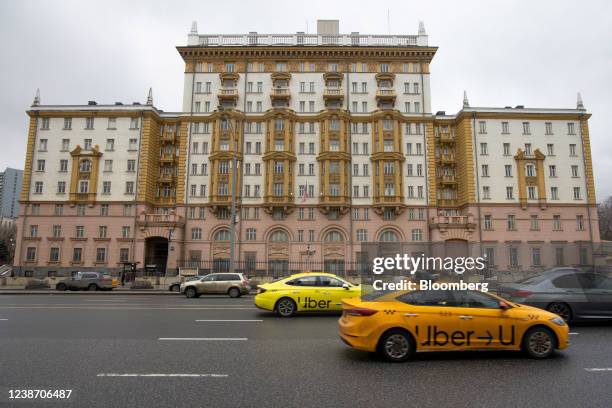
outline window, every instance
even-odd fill
[[[412,237],[412,241],[422,241],[423,236],[422,231],[421,229],[413,229],[411,233]]]
[[[325,235],[324,242],[333,243],[343,242],[344,240],[343,236],[340,232],[336,230],[331,230],[333,231],[330,231]]]
[[[570,144],[569,147],[570,152],[570,156],[576,156],[576,144]]]
[[[110,194],[111,192],[111,182],[109,181],[103,181],[103,189],[102,193],[105,194]]]
[[[66,130],[71,130],[72,126],[72,118],[64,118],[64,124],[63,129]]]
[[[88,193],[89,181],[85,180],[80,180],[79,183],[79,188],[78,190],[80,194],[84,194]]]
[[[49,256],[49,261],[52,262],[59,262],[60,258],[60,252],[59,248],[55,247],[51,247],[50,249]]]
[[[136,138],[130,138],[129,141],[129,146],[128,150],[132,151],[137,150],[137,148],[138,142]]]
[[[96,251],[96,262],[101,263],[107,262],[106,261],[106,248],[97,248]]]
[[[392,230],[386,230],[381,233],[379,240],[381,242],[398,242],[399,240],[398,236],[396,232]]]
[[[136,161],[132,159],[131,159],[127,161],[127,172],[135,172],[136,166]]]
[[[197,227],[191,229],[191,239],[194,240],[198,240],[202,239],[202,229]]]
[[[502,122],[501,125],[502,125],[502,129],[501,133],[504,134],[508,134],[509,132],[509,123],[507,122]]]
[[[357,237],[357,241],[362,242],[367,242],[367,229],[357,229],[357,233],[356,231]]]
[[[121,237],[124,239],[126,239],[130,238],[130,226],[122,226],[122,233]]]
[[[530,123],[528,122],[524,122],[522,123],[523,133],[525,135],[529,135],[530,133]]]
[[[573,187],[573,198],[576,200],[580,200],[581,198],[581,196],[580,187]]]
[[[512,177],[512,165],[506,165],[504,166],[505,172],[505,177]]]
[[[130,129],[138,129],[139,127],[139,119],[137,118],[131,118],[130,121]]]
[[[86,124],[85,129],[93,129],[94,127],[94,119],[95,118],[90,117],[86,118]]]
[[[509,156],[511,154],[510,151],[510,143],[503,143],[503,152],[504,156]]]
[[[531,143],[525,143],[525,154],[527,155],[531,155],[532,153],[532,147]]]
[[[63,204],[56,204],[54,208],[54,215],[59,216],[63,215]]]
[[[488,155],[488,150],[487,143],[480,143],[480,154],[483,155]]]
[[[85,216],[86,214],[86,205],[84,204],[79,204],[77,207],[77,216]]]
[[[67,172],[68,170],[68,160],[64,159],[63,159],[61,160],[60,161],[60,167],[59,171],[62,172]]]
[[[528,186],[528,199],[532,200],[537,199],[536,190],[535,186]]]
[[[78,247],[77,248],[73,248],[73,255],[72,260],[73,262],[78,263],[82,261],[82,248]]]
[[[549,176],[552,177],[556,177],[556,165],[549,165]]]
[[[37,160],[37,171],[42,172],[46,171],[45,170],[45,160]]]
[[[61,236],[61,225],[53,225],[52,230],[52,234],[53,238],[60,238]]]
[[[571,171],[572,177],[579,177],[578,172],[578,166],[576,165],[572,165],[571,167]]]
[[[575,124],[573,123],[567,123],[568,135],[575,135]]]
[[[530,218],[530,230],[540,230],[539,221],[538,215],[531,215]]]
[[[484,230],[491,230],[493,229],[492,224],[492,216],[488,214],[484,216]]]
[[[130,181],[128,182],[126,182],[125,194],[134,194],[134,182]]]
[[[509,186],[507,186],[506,189],[506,198],[512,200],[513,198],[513,187]]]
[[[66,182],[64,181],[58,181],[57,189],[57,193],[60,194],[65,194],[66,190]]]
[[[488,186],[483,186],[483,199],[490,199],[490,187]]]
[[[564,248],[560,247],[556,247],[555,250],[555,265],[558,266],[563,266],[565,265],[564,254]]]
[[[112,172],[112,168],[113,162],[112,160],[105,160],[104,163],[104,172]]]
[[[541,248],[537,247],[533,247],[535,248],[532,248],[532,266],[540,266],[542,265],[541,258]]]
[[[535,177],[536,172],[535,171],[535,166],[532,164],[527,164],[525,168],[526,176],[527,177]]]
[[[509,256],[510,266],[515,267],[519,266],[519,255],[518,248],[514,247],[510,247],[509,250]]]
[[[484,164],[480,167],[482,167],[482,176],[485,177],[489,177],[489,168],[487,164]]]
[[[554,145],[552,144],[547,144],[547,154],[550,156],[554,156]]]
[[[481,134],[485,134],[487,133],[486,128],[486,121],[479,121],[479,133]]]
[[[550,192],[551,190],[551,199],[553,200],[557,200],[559,199],[558,192],[558,187],[556,187],[552,186]]]
[[[552,229],[555,231],[559,231],[562,230],[561,216],[556,214],[554,215],[553,216],[553,225]]]
[[[51,118],[45,117],[43,119],[42,117],[41,129],[43,130],[47,130],[49,129],[49,125],[50,119]]]
[[[39,142],[39,151],[47,151],[47,139],[40,139]]]
[[[547,135],[551,135],[553,134],[552,127],[552,123],[550,122],[545,122],[545,134]]]
[[[119,259],[120,262],[128,262],[129,258],[129,248],[120,248]]]
[[[516,230],[516,226],[515,221],[516,221],[515,217],[516,216],[511,214],[507,216],[507,230],[513,231],[511,230]]]
[[[586,229],[585,228],[584,217],[583,215],[576,215],[576,229],[581,231]]]
[[[38,236],[38,225],[30,225],[30,237],[34,238]]]
[[[42,181],[38,181],[36,182],[35,183],[35,189],[34,193],[37,194],[42,194],[43,192],[43,183]]]

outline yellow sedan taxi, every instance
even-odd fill
[[[556,350],[568,347],[569,328],[561,317],[552,313],[536,308],[510,302],[491,294],[478,291],[423,290],[388,293],[373,292],[360,298],[347,299],[343,301],[343,314],[339,321],[340,338],[348,345],[356,349],[372,352],[377,352],[390,361],[405,361],[418,351],[483,350],[522,350],[535,358],[547,358]]]
[[[271,283],[259,285],[258,292],[254,299],[255,305],[259,308],[270,311],[274,311],[283,317],[290,317],[299,312],[309,312],[338,311],[342,310],[342,300],[360,295],[360,288],[340,277],[329,273],[317,272],[303,272]]]

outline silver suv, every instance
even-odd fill
[[[97,272],[77,272],[74,276],[68,279],[58,282],[55,288],[60,291],[71,290],[87,290],[91,291],[104,290],[111,290],[118,285],[117,279],[114,279],[109,275]]]
[[[248,293],[250,289],[249,282],[243,274],[239,273],[214,273],[203,276],[199,279],[190,280],[182,283],[180,287],[180,292],[185,294],[186,298],[196,298],[203,294],[226,294],[233,298],[235,298]]]

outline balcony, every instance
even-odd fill
[[[437,202],[438,207],[456,207],[458,204],[458,200],[456,199],[438,199]]]
[[[441,143],[454,143],[455,139],[453,135],[449,132],[440,132],[439,135],[439,139]]]
[[[185,222],[183,217],[176,214],[169,214],[147,213],[144,212],[139,215],[137,220],[138,224],[142,227],[153,227],[157,226],[166,227],[172,226],[174,227],[179,226],[183,226]]]
[[[453,175],[442,175],[437,177],[440,184],[447,185],[455,185],[457,182],[456,177]]]
[[[173,153],[162,153],[160,156],[160,163],[172,163],[175,161],[176,157],[177,156]]]
[[[389,102],[394,103],[397,95],[395,90],[391,88],[379,88],[376,92],[376,97],[377,101],[382,102]]]
[[[279,196],[273,195],[264,195],[264,201],[265,211],[269,214],[273,213],[275,209],[282,209],[285,214],[292,212],[295,200],[293,194],[289,195],[283,195]]]
[[[459,228],[466,229],[471,231],[475,228],[475,224],[472,214],[466,215],[460,215],[450,216],[440,215],[431,217],[430,222],[431,227],[443,230],[451,228]]]
[[[175,140],[175,133],[173,132],[165,132],[161,135],[160,140],[160,141],[168,143],[173,143]]]
[[[71,193],[70,196],[70,200],[72,201],[85,202],[91,202],[95,201],[96,197],[96,195],[97,194],[89,192],[91,193]]]
[[[161,173],[159,176],[159,182],[164,183],[170,183],[174,182],[175,178],[174,174],[168,173]]]
[[[324,90],[323,94],[323,98],[326,100],[338,100],[342,101],[344,97],[344,93],[342,88],[340,87],[325,87]]]
[[[446,164],[454,164],[455,162],[455,155],[451,153],[449,154],[441,154],[439,158],[440,162]]]
[[[289,100],[291,95],[290,93],[290,89],[287,87],[276,87],[272,88],[270,96],[272,101],[279,100]]]
[[[156,202],[161,205],[175,205],[176,203],[176,197],[170,196],[166,197],[158,197],[156,198]]]
[[[221,103],[225,100],[229,100],[235,102],[237,101],[239,95],[238,90],[237,88],[220,88],[217,95],[220,103]]]

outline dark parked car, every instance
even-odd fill
[[[87,290],[91,291],[104,290],[111,290],[118,285],[117,279],[113,279],[110,275],[104,274],[97,272],[77,272],[74,276],[68,279],[61,281],[56,284],[56,289],[61,291],[70,290]]]
[[[514,283],[505,283],[500,285],[497,290],[498,295],[516,302],[545,309],[558,315],[568,322],[591,319],[612,319],[612,279],[604,275],[595,273],[586,273],[574,268],[555,268],[534,276],[529,277]]]

